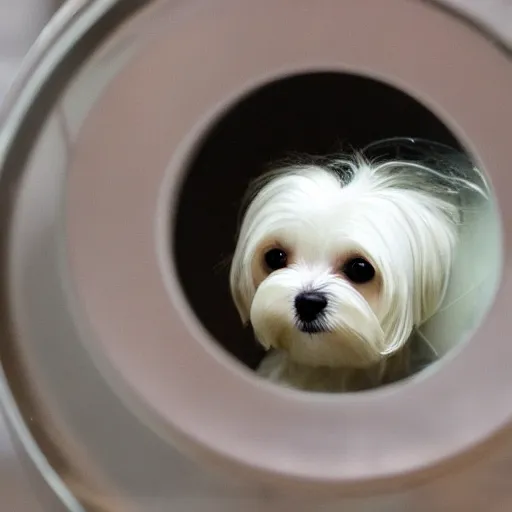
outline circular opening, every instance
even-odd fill
[[[430,141],[426,148],[448,149],[471,160],[454,134],[426,107],[403,91],[376,80],[358,75],[326,72],[297,75],[278,80],[252,91],[223,113],[198,144],[185,174],[179,198],[174,226],[174,255],[178,276],[187,299],[197,318],[216,340],[232,355],[251,369],[258,369],[267,352],[256,339],[251,325],[244,327],[230,292],[229,271],[236,244],[242,200],[253,180],[291,155],[305,155],[315,158],[342,152],[349,154],[366,149],[371,157],[383,148],[392,148],[397,138]],[[448,282],[460,281],[453,297],[448,289],[445,300],[432,319],[413,331],[415,347],[407,357],[410,361],[400,378],[393,377],[389,382],[413,375],[443,355],[474,329],[475,317],[480,321],[489,306],[494,290],[495,277],[484,276],[488,289],[484,294],[478,286],[466,287],[470,263],[457,261],[457,267],[464,267]],[[499,243],[493,237],[489,250],[496,262],[492,266],[498,273]],[[497,217],[492,213],[493,229],[482,228],[487,233],[496,231]],[[453,304],[464,311],[454,315]],[[316,390],[314,384],[311,390],[325,391],[323,384]],[[374,387],[365,380],[362,388]],[[480,297],[476,306],[475,293]]]

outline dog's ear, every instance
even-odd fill
[[[240,264],[234,266],[234,256],[230,255],[222,258],[222,259],[214,268],[214,273],[223,274],[229,269],[230,275],[230,292],[234,303],[244,325],[249,323],[249,312],[246,299],[243,295],[241,287],[239,285],[241,277],[240,275],[241,271]]]
[[[241,320],[244,325],[248,324],[250,315],[250,306],[253,294],[254,294],[251,269],[249,268],[245,268],[243,254],[238,246],[231,261],[230,276],[230,289],[232,298],[240,316]]]

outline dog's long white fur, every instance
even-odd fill
[[[270,350],[258,373],[270,379],[296,388],[332,391],[350,389],[346,376],[363,369],[369,383],[377,383],[390,357],[400,352],[414,331],[437,311],[444,297],[456,248],[458,228],[462,218],[459,194],[460,189],[478,189],[478,185],[459,177],[448,177],[429,167],[403,161],[389,161],[373,164],[357,154],[352,158],[337,157],[320,163],[301,163],[280,168],[260,178],[256,184],[242,222],[230,272],[231,293],[243,322],[251,322],[259,342]],[[302,332],[297,328],[294,298],[300,291],[321,289],[330,298],[325,314],[326,332],[311,334]],[[376,267],[378,283],[367,297],[366,292],[342,276],[336,264],[348,254],[362,255]],[[264,248],[271,246],[283,247],[293,255],[293,264],[266,275],[262,269]]]

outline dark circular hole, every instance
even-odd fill
[[[217,341],[235,357],[250,367],[258,365],[263,353],[253,338],[252,332],[242,326],[230,296],[228,279],[230,255],[234,249],[240,203],[249,183],[273,162],[293,153],[328,154],[344,148],[358,149],[378,140],[393,137],[417,137],[459,148],[459,143],[443,123],[423,105],[402,91],[378,81],[361,76],[337,73],[309,73],[278,80],[253,91],[223,114],[199,144],[183,180],[175,222],[175,262],[183,290],[198,319]]]

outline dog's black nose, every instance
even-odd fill
[[[304,322],[313,322],[327,305],[327,299],[324,294],[317,292],[303,292],[296,296],[295,301],[295,309],[300,320]]]

